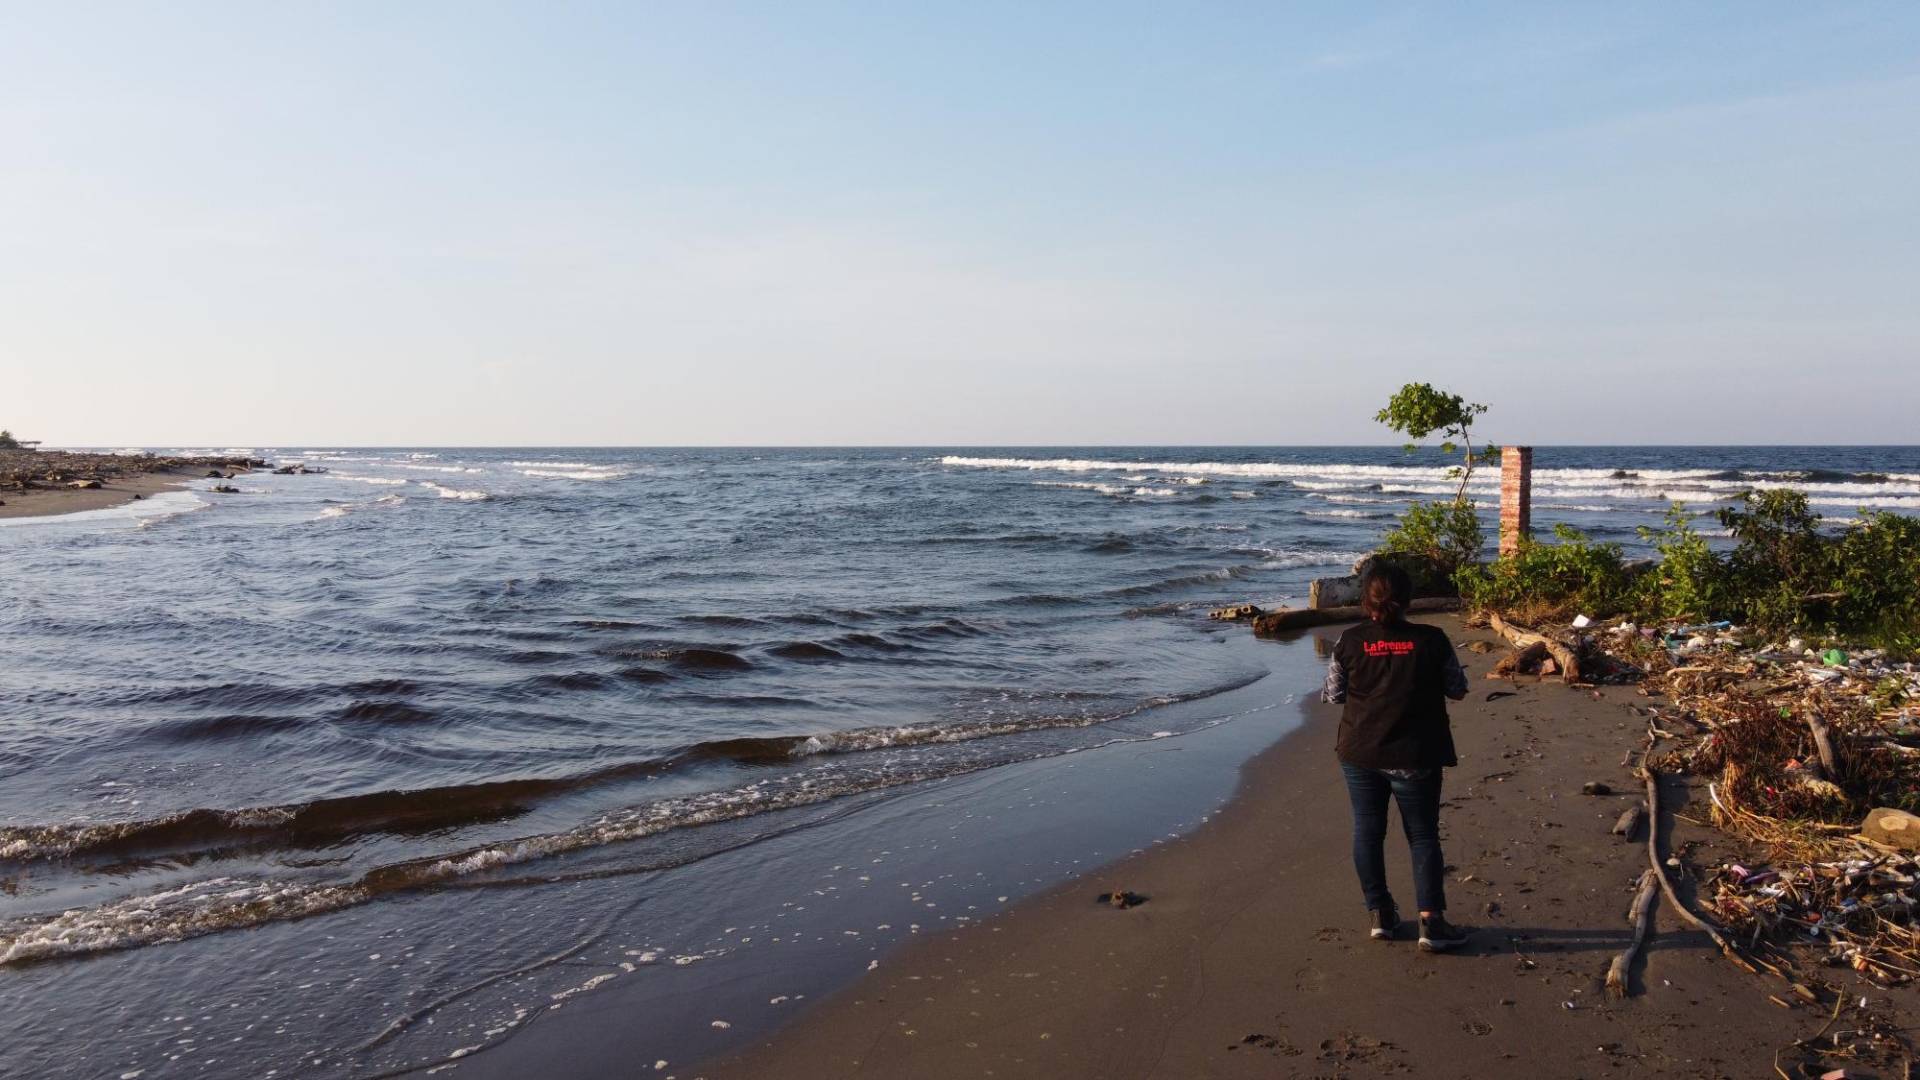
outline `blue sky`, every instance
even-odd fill
[[[65,444],[1386,443],[1370,416],[1400,381],[1430,380],[1492,405],[1486,433],[1506,442],[1914,442],[1920,361],[1920,8],[1905,4],[1260,5],[12,4],[0,8],[0,425]]]

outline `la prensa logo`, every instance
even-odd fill
[[[1408,640],[1381,640],[1363,643],[1365,654],[1370,657],[1394,657],[1410,655],[1415,651],[1416,643]]]

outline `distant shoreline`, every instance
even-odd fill
[[[173,473],[148,473],[105,480],[102,487],[91,489],[34,489],[0,493],[0,519],[12,519],[63,516],[75,513],[113,508],[166,491],[182,489],[190,477]]]
[[[0,450],[0,519],[52,517],[121,506],[165,491],[183,489],[189,480],[215,472],[229,477],[266,465],[258,459],[217,457],[172,458],[56,451]]]

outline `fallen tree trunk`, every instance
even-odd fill
[[[1652,910],[1659,892],[1656,870],[1649,869],[1643,873],[1636,897],[1627,915],[1634,926],[1634,935],[1628,947],[1614,958],[1605,977],[1606,989],[1610,997],[1623,998],[1628,994],[1630,969],[1635,958],[1643,946],[1651,925]]]
[[[1279,609],[1255,616],[1252,627],[1257,635],[1265,635],[1329,624],[1360,621],[1369,617],[1358,605],[1328,608]],[[1461,604],[1457,597],[1416,598],[1408,607],[1409,614],[1456,611]]]
[[[1580,678],[1580,667],[1578,658],[1573,649],[1562,642],[1542,634],[1509,624],[1496,613],[1489,616],[1490,626],[1508,640],[1518,649],[1523,649],[1536,645],[1544,647],[1559,666],[1565,682],[1570,683],[1578,682]]]

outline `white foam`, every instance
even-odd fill
[[[464,490],[447,487],[431,481],[423,481],[422,486],[435,492],[442,498],[466,501],[478,501],[490,498],[490,494],[484,491],[474,490]]]
[[[397,505],[405,502],[405,497],[398,494],[389,494],[365,503],[330,506],[320,511],[315,520],[335,519],[363,509]]]
[[[1375,505],[1388,504],[1398,505],[1406,500],[1361,495],[1314,493],[1310,497],[1343,504],[1371,504]]]
[[[950,456],[939,458],[941,464],[957,467],[1070,473],[1113,472],[1126,479],[1150,473],[1200,477],[1285,478],[1309,492],[1376,488],[1384,492],[1418,495],[1453,494],[1460,482],[1449,474],[1451,466],[1324,464],[1261,462],[1148,462],[1066,458],[1041,459]],[[1888,483],[1816,482],[1786,476],[1728,479],[1721,469],[1564,469],[1535,469],[1536,492],[1574,498],[1609,498],[1670,501],[1675,498],[1736,495],[1745,491],[1789,488],[1825,496],[1854,495],[1876,498],[1920,496],[1920,474],[1889,474]],[[1490,494],[1498,490],[1498,469],[1480,468],[1467,485],[1468,492]]]
[[[334,473],[330,475],[337,479],[352,481],[381,486],[400,486],[410,483],[409,479]]]
[[[1285,568],[1319,566],[1350,566],[1366,556],[1367,552],[1341,551],[1313,551],[1260,547],[1248,549],[1235,549],[1264,556],[1262,566],[1266,568]]]
[[[145,527],[165,519],[206,508],[208,504],[192,491],[180,490],[157,493],[146,498],[106,508],[62,514],[27,517],[0,518],[0,527],[74,525],[86,527],[100,524],[125,523],[138,527]]]
[[[591,467],[576,471],[553,469],[520,469],[522,475],[539,478],[558,478],[585,481],[604,481],[618,479],[630,475],[630,472],[618,470],[611,467]]]
[[[1035,481],[1035,486],[1068,488],[1093,491],[1113,497],[1167,497],[1176,496],[1180,493],[1172,488],[1088,482],[1060,481]]]

